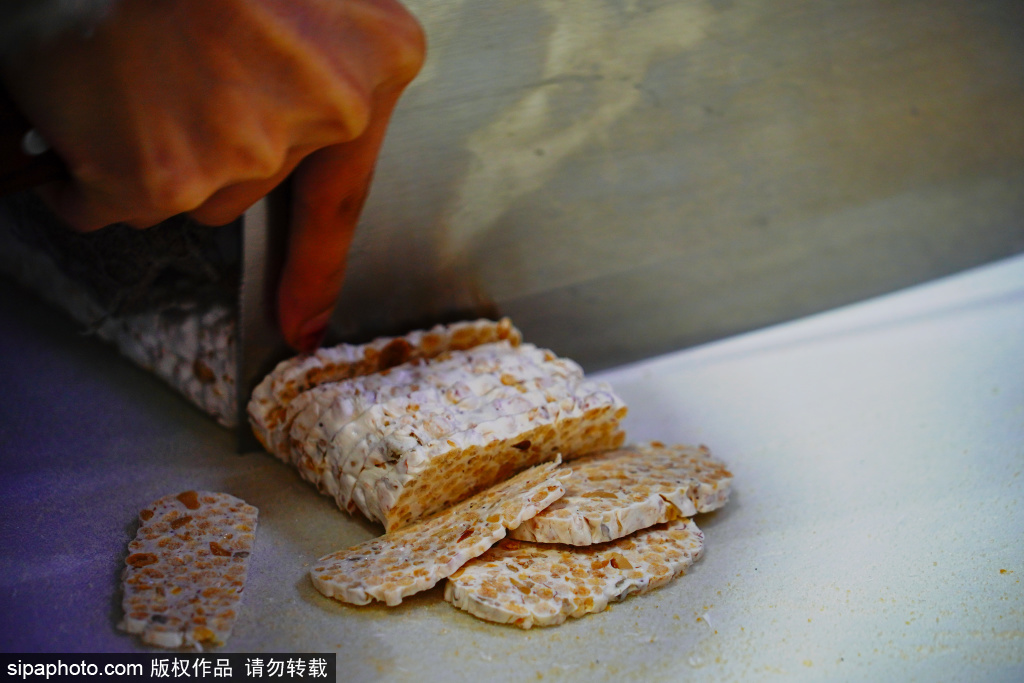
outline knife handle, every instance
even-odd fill
[[[32,142],[45,144],[36,134],[32,133],[32,126],[24,117],[6,91],[0,87],[0,196],[22,191],[48,182],[68,178],[69,174],[63,162],[54,151],[46,149],[32,149]]]

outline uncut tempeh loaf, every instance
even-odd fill
[[[663,585],[682,573],[702,555],[704,535],[690,519],[680,518],[633,534],[613,542],[580,547],[551,544],[538,544],[506,538],[450,576],[445,588],[445,599],[457,607],[485,620],[516,625],[525,629],[559,624],[570,618],[604,610],[610,602],[620,600],[632,593],[643,593]]]
[[[726,505],[733,477],[723,464],[712,458],[708,448],[681,445],[667,446],[658,441],[590,455],[573,461],[571,476],[565,480],[566,495],[509,534],[513,538],[530,541],[582,545],[612,541],[642,529],[673,519],[710,511]]]
[[[522,469],[562,454],[567,458],[590,451],[619,446],[625,437],[618,425],[627,409],[606,383],[587,381],[579,365],[532,345],[519,343],[518,333],[507,332],[502,339],[456,350],[445,350],[427,359],[412,351],[413,360],[373,372],[310,387],[292,397],[284,411],[259,408],[273,426],[265,431],[265,440],[281,458],[295,465],[301,474],[350,513],[358,510],[392,530],[427,516],[509,477]]]
[[[135,539],[130,543],[122,578],[124,619],[120,628],[139,635],[148,644],[169,648],[188,647],[199,649],[223,644],[231,633],[239,607],[255,536],[258,512],[256,508],[229,494],[201,491],[188,491],[158,499],[139,513],[140,525]]]
[[[430,588],[504,537],[507,529],[514,528],[565,493],[560,479],[568,475],[567,470],[559,469],[557,460],[530,469],[435,516],[345,550],[320,558],[310,573],[314,586],[326,596],[354,604],[366,604],[373,598],[395,606],[405,597]]]

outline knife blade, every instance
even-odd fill
[[[283,264],[287,240],[289,196],[289,181],[287,180],[276,189],[252,206],[241,218],[242,262],[239,285],[236,348],[236,389],[238,437],[237,449],[240,454],[263,449],[248,423],[246,407],[253,390],[278,362],[293,354],[285,342],[277,323],[276,310],[276,287]]]
[[[237,451],[243,453],[262,449],[247,420],[246,406],[254,388],[277,363],[292,354],[278,329],[276,318],[276,285],[283,264],[287,235],[289,180],[248,209],[238,220],[241,259],[236,316],[235,369]],[[70,177],[66,166],[55,152],[49,149],[3,88],[0,88],[0,197],[30,189],[39,185]]]

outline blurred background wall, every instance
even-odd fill
[[[397,110],[349,266],[347,283],[333,328],[340,338],[354,340],[472,314],[510,315],[532,341],[598,369],[817,312],[1024,251],[1024,3],[1017,0],[839,0],[825,3],[806,0],[407,0],[430,36],[429,62]]]

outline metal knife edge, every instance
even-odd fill
[[[247,405],[254,389],[278,362],[294,354],[289,348],[279,330],[276,317],[276,287],[283,264],[287,241],[288,209],[288,181],[248,209],[241,218],[242,264],[240,272],[236,342],[237,448],[239,454],[262,450],[262,446],[254,434],[248,420]]]

